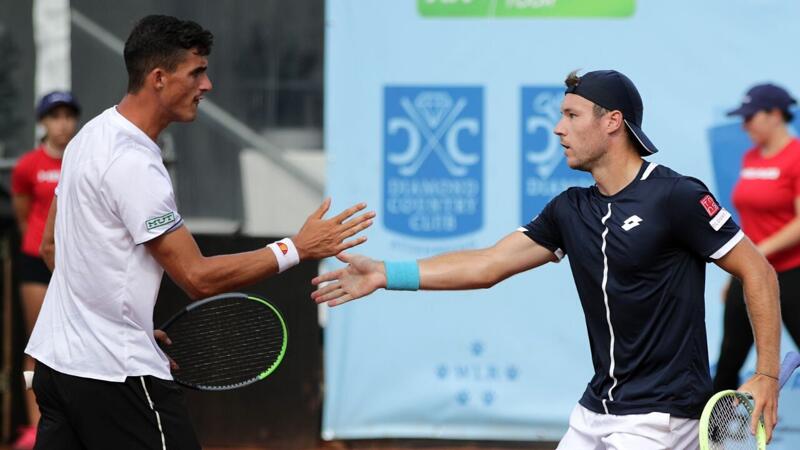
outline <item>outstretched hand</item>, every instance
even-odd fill
[[[777,423],[778,395],[779,389],[778,380],[762,375],[756,374],[737,390],[741,392],[747,392],[751,394],[755,403],[750,426],[751,433],[755,435],[758,420],[763,416],[765,430],[768,444],[772,437],[773,430]]]
[[[341,261],[348,264],[345,268],[323,274],[313,279],[312,284],[318,286],[322,283],[330,282],[313,292],[310,297],[318,304],[326,303],[330,306],[336,306],[368,295],[378,289],[386,286],[385,268],[383,262],[377,261],[364,256],[341,253],[336,257]]]
[[[327,198],[314,213],[310,215],[300,230],[292,239],[301,260],[310,259],[320,259],[336,255],[343,251],[363,243],[367,238],[363,236],[347,241],[345,241],[372,225],[375,213],[370,211],[353,218],[356,213],[366,208],[366,203],[360,203],[355,205],[328,219],[323,218],[330,208],[331,199]]]

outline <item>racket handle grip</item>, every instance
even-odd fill
[[[779,388],[782,388],[789,379],[797,367],[800,366],[800,354],[796,352],[792,351],[787,353],[782,363],[779,378]]]

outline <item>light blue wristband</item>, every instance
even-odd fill
[[[419,289],[420,281],[419,267],[416,261],[384,261],[387,283],[386,290],[403,290],[414,291]]]

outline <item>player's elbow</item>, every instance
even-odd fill
[[[742,284],[746,287],[749,285],[753,286],[762,285],[766,285],[769,290],[778,292],[778,281],[777,274],[773,266],[765,258],[761,258],[747,265],[746,269],[742,271],[740,277]]]
[[[192,300],[199,300],[213,296],[216,292],[208,286],[201,282],[196,283],[198,284],[192,284],[184,286],[184,290],[187,294]]]
[[[765,260],[764,263],[759,265],[759,272],[758,277],[765,280],[769,280],[770,284],[775,286],[777,288],[778,284],[778,280],[777,273],[772,265]]]
[[[180,283],[183,289],[192,300],[197,300],[210,297],[218,293],[213,284],[209,282],[208,276],[197,270],[193,270],[186,274],[183,283]]]
[[[486,289],[493,287],[505,278],[501,270],[499,270],[498,266],[487,259],[476,267],[476,272],[475,277],[476,283],[475,288]]]
[[[482,279],[472,288],[477,289],[488,289],[492,287],[498,283],[498,282],[493,279],[485,278],[486,279]]]
[[[773,267],[766,258],[762,257],[763,258],[757,258],[755,263],[748,264],[746,267],[746,272],[743,278],[751,278],[757,280],[767,280],[771,281],[773,280],[777,281],[777,274]]]

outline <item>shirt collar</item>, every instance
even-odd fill
[[[129,134],[138,142],[144,145],[158,154],[161,155],[161,149],[150,137],[134,124],[117,111],[117,106],[115,105],[110,108],[106,111],[114,122],[117,124]]]

